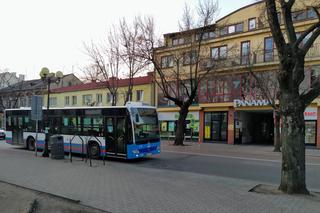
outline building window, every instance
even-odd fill
[[[273,38],[271,37],[267,37],[269,38],[265,38],[264,45],[264,62],[269,62],[274,60],[274,45]]]
[[[111,93],[107,93],[107,103],[112,103],[112,100],[113,98]]]
[[[72,96],[72,105],[77,105],[77,96]]]
[[[52,107],[57,106],[57,97],[50,97],[49,100],[49,106]]]
[[[277,12],[277,16],[279,24],[281,25],[282,17],[281,13],[279,12]]]
[[[243,23],[239,23],[235,25],[236,27],[236,32],[243,32]]]
[[[183,65],[187,65],[194,64],[197,62],[197,52],[195,51],[191,51],[186,53],[185,53],[183,57]]]
[[[250,49],[250,41],[244,41],[246,42],[242,42],[241,45],[241,64],[244,65],[249,63]]]
[[[65,106],[69,106],[70,104],[70,97],[69,96],[65,96]]]
[[[216,38],[216,33],[214,31],[210,31],[208,32],[204,32],[202,35],[202,40],[206,40],[214,38]],[[196,41],[199,41],[199,39],[201,35],[199,32],[197,35],[196,33]]]
[[[143,90],[137,90],[136,93],[137,101],[138,101],[142,102],[143,100],[143,93],[144,95]]]
[[[102,94],[96,94],[96,100],[97,104],[101,104],[102,102]]]
[[[173,46],[180,45],[184,44],[185,43],[185,39],[183,38],[175,38],[173,39],[172,40],[172,44]]]
[[[220,60],[228,58],[227,57],[227,46],[223,46],[219,47],[215,47],[211,49],[211,58],[212,58],[216,60]]]
[[[251,18],[250,20],[249,18],[249,23],[248,28],[249,30],[253,30],[256,29],[256,18]]]
[[[220,36],[223,36],[228,34],[228,27],[226,26],[220,29]]]
[[[164,68],[168,68],[173,67],[174,62],[173,64],[174,59],[172,55],[170,56],[165,56],[161,58],[161,67]]]
[[[26,107],[26,98],[25,97],[21,97],[20,100],[20,107]]]
[[[234,25],[232,25],[228,27],[228,33],[230,34],[235,33],[236,29],[236,26]]]
[[[301,21],[307,19],[307,15],[306,11],[295,11],[297,12],[292,12],[292,19],[294,22]]]
[[[313,19],[317,18],[317,15],[314,9],[312,8],[311,8],[307,10],[307,18],[309,19]]]
[[[92,95],[83,95],[82,98],[83,101],[82,102],[83,105],[91,105],[92,103]]]

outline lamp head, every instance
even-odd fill
[[[44,77],[48,76],[49,72],[49,69],[47,67],[43,67],[41,70],[40,75],[41,78],[46,78]]]
[[[57,71],[56,74],[57,79],[58,78],[62,78],[63,77],[63,73],[61,71]]]

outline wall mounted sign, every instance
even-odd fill
[[[243,100],[235,99],[234,102],[234,107],[236,108],[240,107],[257,106],[269,106],[270,104],[268,100]]]
[[[317,120],[317,108],[313,107],[307,107],[304,113],[304,119],[307,120]]]

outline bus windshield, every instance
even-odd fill
[[[156,109],[150,108],[131,108],[131,114],[134,126],[134,130],[135,140],[136,144],[140,144],[159,141],[160,136],[159,132],[158,119]]]

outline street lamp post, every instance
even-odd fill
[[[59,83],[62,77],[63,77],[63,73],[60,71],[59,71],[55,73],[50,73],[48,68],[45,67],[41,69],[40,75],[41,79],[47,84],[47,107],[45,115],[45,120],[44,125],[45,123],[45,142],[43,151],[42,156],[45,157],[49,157],[49,151],[48,147],[49,137],[50,136],[49,133],[50,128],[49,125],[49,114],[50,96],[50,87],[51,83]]]

